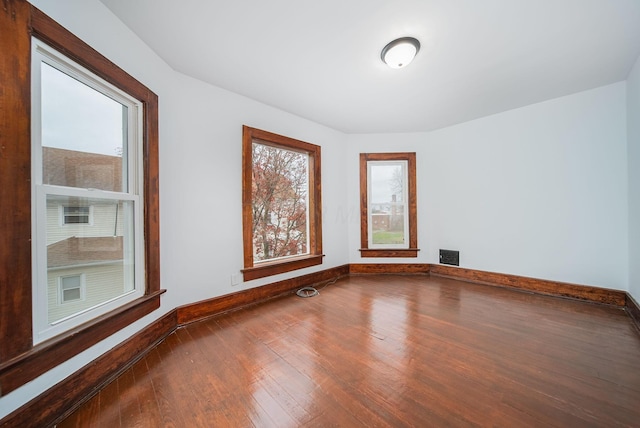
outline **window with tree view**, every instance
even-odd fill
[[[320,200],[320,150],[319,146],[245,126],[243,138],[243,205],[245,264],[244,279],[252,279],[313,265],[321,263]]]
[[[307,237],[308,233],[308,154],[253,142],[252,147],[253,176],[252,199],[253,222],[252,226],[254,253],[254,261],[261,261],[300,255],[308,253]]]

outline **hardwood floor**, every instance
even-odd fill
[[[294,295],[180,328],[117,379],[68,417],[58,427],[162,427],[281,427],[432,426],[585,427],[640,426],[640,335],[624,311],[617,308],[426,276],[369,275],[351,276],[320,290],[320,296],[304,299]]]

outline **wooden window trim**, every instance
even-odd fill
[[[243,130],[243,147],[242,151],[243,173],[242,186],[243,209],[243,240],[244,262],[243,276],[245,281],[261,278],[321,264],[323,259],[322,249],[321,174],[321,147],[316,145],[244,125]],[[287,258],[283,260],[265,261],[255,265],[253,256],[252,211],[252,144],[257,139],[262,144],[305,152],[309,154],[309,195],[312,196],[309,201],[309,255]]]
[[[0,205],[4,207],[0,216],[0,328],[0,396],[5,395],[160,307],[160,295],[165,291],[160,289],[158,149],[158,100],[157,95],[45,14],[24,0],[6,0],[0,12],[0,50],[4,59],[0,64],[0,79],[3,83],[4,96],[0,98],[0,111],[7,113],[0,116],[0,171]],[[36,37],[112,84],[140,100],[144,106],[143,129],[144,185],[145,295],[111,312],[33,347],[32,326],[31,204],[31,37]]]
[[[419,250],[417,247],[417,206],[416,183],[416,153],[412,152],[404,152],[400,153],[360,153],[360,195],[361,217],[361,247],[360,249],[361,257],[386,257],[390,258],[399,257],[416,258]],[[408,194],[409,248],[405,249],[372,249],[368,247],[368,186],[367,161],[394,161],[396,160],[407,161],[408,165]]]

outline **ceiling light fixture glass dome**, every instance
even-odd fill
[[[384,47],[381,53],[381,57],[382,61],[392,68],[398,69],[407,66],[415,57],[420,49],[420,42],[416,39],[412,37],[404,37],[392,41]]]

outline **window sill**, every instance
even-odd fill
[[[419,249],[415,248],[403,249],[374,249],[362,248],[359,250],[361,253],[361,257],[365,258],[366,257],[370,258],[373,257],[388,257],[390,258],[395,257],[400,258],[404,257],[409,258],[416,258],[418,253]]]
[[[322,264],[322,262],[324,255],[309,255],[283,261],[267,262],[252,267],[246,268],[242,270],[244,281],[248,281],[274,275],[313,266]]]

